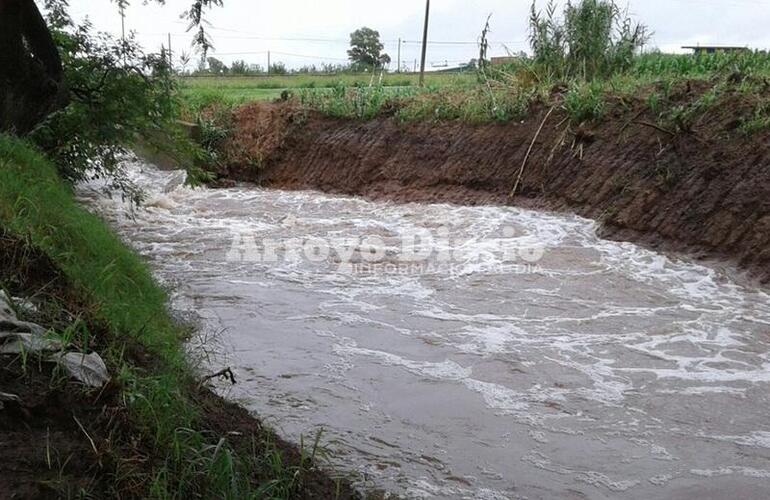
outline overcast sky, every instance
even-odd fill
[[[402,60],[411,65],[419,55],[419,45],[415,42],[421,39],[424,4],[423,0],[224,0],[226,6],[211,10],[208,17],[215,50],[211,54],[228,63],[235,59],[244,59],[250,63],[266,64],[268,50],[272,52],[272,61],[281,61],[292,67],[310,64],[345,62],[350,32],[366,25],[378,30],[395,66],[400,38],[406,41],[402,46]],[[770,0],[633,0],[628,4],[631,13],[650,27],[654,34],[651,46],[667,51],[677,51],[682,45],[705,44],[748,46],[752,48],[770,48]],[[488,15],[492,14],[491,55],[505,55],[507,51],[527,50],[527,22],[530,0],[433,0],[429,39],[428,63],[434,67],[468,61],[479,53],[475,43]],[[134,0],[126,13],[126,28],[134,31],[147,50],[156,50],[166,42],[168,33],[172,33],[172,49],[190,51],[190,35],[179,15],[190,5],[190,0],[167,0],[165,6],[143,5],[141,0]],[[88,16],[97,29],[120,35],[120,19],[116,6],[107,0],[70,0],[72,14],[78,21]],[[438,42],[470,42],[466,44],[447,44]],[[544,6],[547,0],[539,0],[537,5]]]

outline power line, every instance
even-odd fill
[[[247,36],[227,36],[217,35],[217,38],[226,39],[249,39],[271,41],[298,41],[309,42],[332,43],[350,43],[350,39],[313,37],[266,37],[254,32],[223,28],[218,28],[211,26],[209,30],[237,33]],[[428,45],[478,45],[478,41],[448,41],[428,40]],[[501,41],[496,43],[507,44],[515,44],[526,43],[528,40],[515,40],[513,41]],[[422,45],[422,40],[402,40],[402,43]],[[381,43],[392,44],[397,44],[399,39],[381,39]],[[189,36],[189,32],[184,34],[174,34],[174,36]]]
[[[348,61],[348,59],[302,54],[273,51],[250,51],[248,52],[238,52],[226,53],[212,52],[218,56],[235,56],[258,55],[266,54],[269,52],[272,54],[282,55],[288,57],[295,57],[311,59],[341,61]]]
[[[310,38],[276,37],[244,36],[217,36],[217,38],[224,40],[257,40],[267,42],[307,42],[318,43],[349,44],[350,40],[335,39],[327,38]],[[455,46],[476,46],[479,42],[459,41],[446,41],[440,40],[432,41],[428,40],[428,45]],[[525,40],[515,40],[511,41],[494,42],[494,45],[521,45],[529,43]],[[164,37],[169,35],[166,33],[148,33],[136,32],[139,35]],[[422,41],[416,40],[402,40],[401,44],[418,45],[422,45]],[[171,33],[171,36],[177,38],[188,38],[190,35],[186,33]],[[387,41],[386,43],[395,45],[399,43],[397,40],[392,42]]]
[[[248,40],[271,41],[289,41],[304,42],[327,43],[335,43],[349,44],[350,40],[336,39],[312,38],[286,37],[271,37],[249,36],[216,36],[220,39],[231,40]],[[475,41],[434,41],[428,40],[428,45],[462,45],[475,46],[479,43]],[[496,41],[495,44],[506,45],[515,45],[529,43],[525,40],[517,40],[515,41]],[[148,33],[136,32],[137,34],[147,36],[167,36],[167,33]],[[423,41],[407,40],[401,40],[403,44],[421,45]],[[186,38],[190,36],[189,34],[173,33],[170,36],[180,38]],[[395,40],[393,41],[384,41],[383,43],[396,45],[399,41]]]
[[[431,45],[478,45],[479,41],[432,41],[428,40],[428,44]],[[496,42],[494,43],[507,44],[514,44],[527,43],[527,40],[521,40],[517,41],[504,41]],[[401,43],[410,44],[422,44],[422,41],[413,41],[405,40]]]

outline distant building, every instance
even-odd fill
[[[695,46],[683,46],[682,49],[692,50],[695,55],[712,54],[725,53],[748,52],[751,50],[746,47],[715,46],[704,46],[699,45]]]
[[[521,59],[516,56],[506,56],[502,57],[491,57],[491,66],[499,66],[513,64],[519,61]]]

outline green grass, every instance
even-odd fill
[[[318,75],[268,76],[185,77],[180,78],[181,88],[194,89],[226,89],[231,90],[274,89],[329,88],[341,85],[350,87],[376,85],[403,87],[408,86],[418,86],[419,76],[415,74],[409,74],[385,73],[380,83],[380,75],[362,74]],[[468,85],[476,83],[476,77],[474,73],[427,73],[425,80],[426,86],[439,86],[443,87]]]
[[[180,90],[181,97],[186,101],[194,101],[200,99],[209,99],[213,97],[219,97],[235,105],[240,105],[255,101],[271,101],[279,98],[284,89],[267,89],[255,88],[251,89],[229,88],[210,89],[204,88],[195,88],[185,87]]]
[[[384,74],[381,81],[379,75],[373,77],[369,74],[343,74],[337,75],[256,76],[242,77],[237,76],[219,77],[185,77],[180,79],[181,96],[189,103],[217,97],[233,105],[240,105],[253,101],[268,101],[278,99],[285,90],[295,94],[310,90],[322,94],[336,88],[367,88],[384,87],[395,95],[404,90],[417,89],[419,77],[413,74]],[[477,83],[476,74],[439,73],[426,75],[426,86],[433,88],[466,88]]]
[[[602,117],[605,109],[605,101],[604,90],[599,84],[594,84],[574,82],[564,96],[563,107],[573,123],[581,123],[598,119]]]
[[[754,116],[745,119],[741,130],[749,135],[770,127],[767,99],[768,80],[770,76],[770,55],[748,52],[699,56],[654,54],[637,55],[628,67],[609,76],[586,80],[581,78],[555,79],[551,73],[544,74],[536,62],[527,59],[508,66],[488,68],[486,82],[459,86],[431,87],[387,94],[377,89],[342,87],[333,91],[311,89],[300,92],[301,101],[305,106],[336,117],[368,119],[385,110],[406,121],[460,121],[471,124],[508,121],[525,118],[532,104],[536,102],[562,110],[573,124],[601,120],[613,102],[627,105],[637,100],[644,101],[663,126],[671,126],[673,130],[688,131],[692,123],[709,110],[717,107],[728,97],[740,94],[750,101],[756,101]],[[698,90],[690,94],[690,83]]]
[[[196,382],[183,350],[185,332],[173,322],[167,310],[168,296],[155,282],[146,264],[115,235],[102,220],[79,206],[70,188],[60,180],[54,165],[24,142],[0,134],[0,228],[42,250],[92,306],[97,321],[108,328],[107,339],[101,339],[100,348],[122,389],[121,399],[139,436],[150,449],[155,449],[166,458],[154,466],[152,477],[135,478],[135,482],[145,484],[150,498],[289,498],[301,482],[303,470],[284,462],[278,449],[263,442],[253,455],[239,457],[224,441],[213,441],[206,433],[199,431],[200,411],[189,395]],[[142,345],[156,362],[151,371],[135,366],[124,357],[125,346]],[[256,491],[250,480],[256,474],[267,479]]]

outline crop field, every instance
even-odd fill
[[[180,78],[180,88],[184,96],[192,99],[217,96],[227,101],[237,103],[258,100],[270,100],[278,98],[284,90],[298,91],[304,89],[328,89],[344,87],[357,87],[380,86],[387,88],[408,88],[418,86],[419,78],[418,74],[396,74],[392,73],[382,75],[358,74],[316,75],[308,74],[276,76],[214,76],[184,77]],[[472,86],[478,81],[475,72],[467,73],[441,73],[427,74],[425,80],[426,86],[433,88],[460,88]]]

